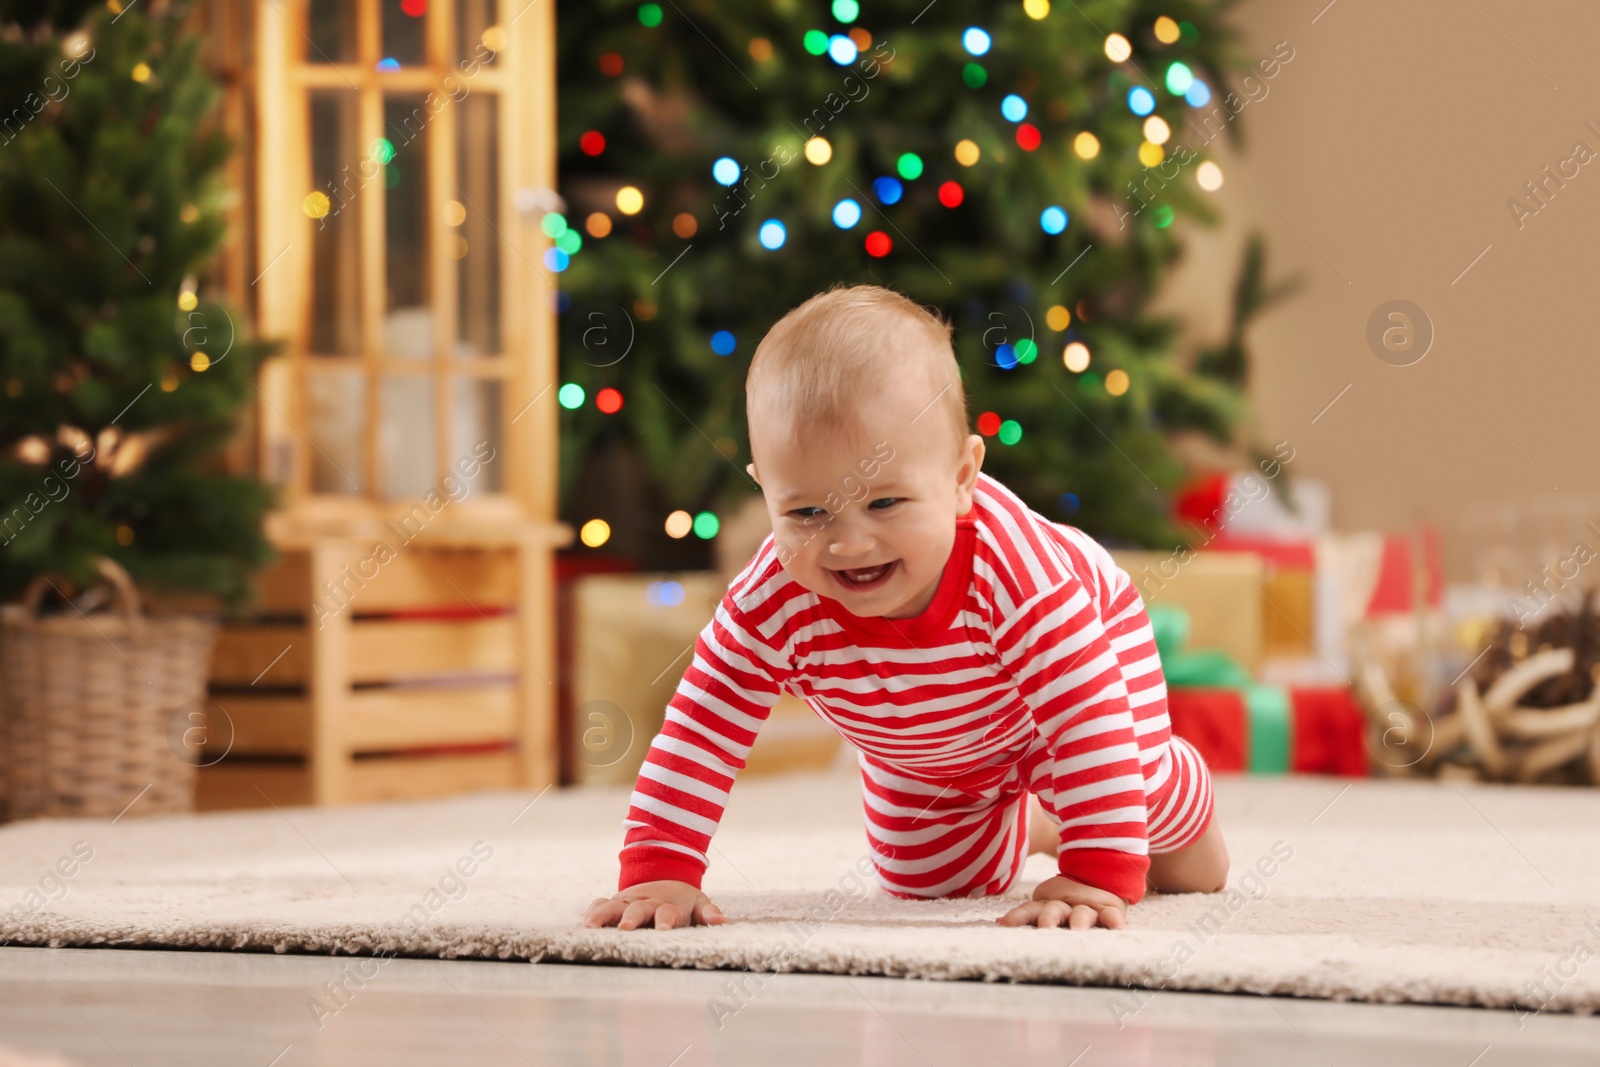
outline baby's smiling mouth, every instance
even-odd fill
[[[899,560],[892,560],[885,563],[867,567],[843,569],[829,569],[845,587],[856,589],[870,589],[882,584],[886,580],[897,564]]]

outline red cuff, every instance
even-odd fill
[[[642,882],[669,880],[685,882],[699,890],[705,867],[692,858],[670,849],[646,846],[624,848],[620,855],[621,867],[618,888],[619,892]]]
[[[1057,860],[1060,874],[1081,883],[1111,892],[1127,901],[1129,905],[1137,904],[1145,894],[1149,857],[1108,849],[1062,849]]]

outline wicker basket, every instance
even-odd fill
[[[183,724],[183,709],[202,706],[216,623],[196,616],[145,617],[131,579],[123,568],[107,558],[99,567],[114,592],[115,613],[39,618],[38,609],[50,580],[42,575],[27,590],[21,604],[0,608],[0,778],[6,790],[7,817],[62,816],[116,817],[137,800],[136,814],[192,810],[198,755]]]

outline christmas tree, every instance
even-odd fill
[[[186,33],[183,3],[108,4],[0,2],[0,224],[0,598],[11,598],[41,573],[82,585],[94,581],[96,557],[110,556],[149,588],[243,600],[250,572],[271,556],[260,525],[270,494],[259,481],[223,470],[221,455],[239,410],[252,396],[253,371],[269,346],[247,341],[238,317],[203,293],[201,272],[224,238],[220,168],[231,146],[208,121],[219,93],[200,61],[200,39]]]
[[[1251,314],[1284,291],[1264,287],[1260,244],[1252,243],[1237,289],[1231,335],[1185,364],[1176,352],[1179,323],[1147,306],[1180,249],[1183,225],[1217,221],[1206,199],[1223,177],[1198,146],[1197,130],[1238,138],[1237,105],[1225,106],[1232,74],[1245,66],[1220,15],[1228,0],[939,1],[690,0],[666,5],[601,0],[560,10],[560,209],[542,214],[563,322],[563,516],[570,519],[585,457],[606,443],[624,442],[648,464],[657,528],[668,510],[713,510],[755,490],[745,479],[744,369],[763,332],[788,309],[839,281],[889,284],[950,318],[971,409],[989,447],[985,467],[1041,512],[1117,543],[1170,547],[1187,539],[1169,520],[1171,493],[1185,477],[1167,436],[1187,428],[1229,444],[1243,411],[1243,330]]]

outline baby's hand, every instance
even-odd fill
[[[1035,923],[1042,928],[1060,926],[1064,920],[1071,930],[1091,929],[1098,924],[1109,929],[1125,929],[1127,902],[1110,892],[1092,887],[1058,875],[1041,883],[1034,892],[1032,900],[1013,909],[997,920],[999,925],[1012,926]]]
[[[584,923],[585,927],[616,925],[621,929],[628,930],[647,924],[653,916],[655,928],[664,930],[685,924],[715,925],[726,922],[725,917],[703,892],[685,882],[674,880],[660,880],[635,884],[621,891],[611,898],[596,898],[591,904]]]

